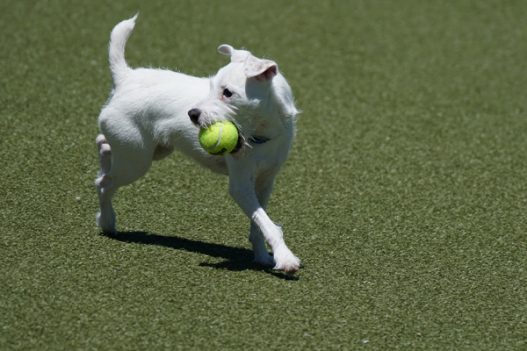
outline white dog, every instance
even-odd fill
[[[221,45],[217,50],[222,54],[229,56],[232,61],[211,78],[198,78],[167,70],[138,68],[134,70],[128,66],[124,56],[125,44],[135,25],[136,16],[119,23],[113,28],[109,48],[109,58],[114,87],[109,100],[100,113],[99,126],[101,133],[96,140],[99,152],[101,169],[96,181],[101,211],[97,215],[97,223],[104,232],[115,232],[115,214],[112,207],[112,197],[118,188],[131,183],[145,174],[151,166],[152,161],[162,159],[176,148],[210,170],[229,175],[229,192],[251,221],[249,240],[252,244],[256,262],[287,272],[294,272],[299,269],[300,261],[285,244],[281,228],[270,219],[265,210],[272,190],[275,177],[288,155],[295,132],[295,118],[297,112],[290,87],[279,71],[275,62],[255,57],[248,51],[235,49],[228,45]],[[237,148],[233,153],[222,156],[209,155],[199,146],[198,137],[199,128],[221,120],[231,120],[237,126],[240,136]],[[264,238],[271,247],[274,256],[268,254]]]

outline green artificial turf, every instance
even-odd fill
[[[5,1],[0,4],[0,156],[0,350],[432,350],[527,350],[527,120],[526,111],[527,3],[523,1],[126,1]],[[96,118],[112,87],[107,62],[107,42],[113,25],[139,11],[140,16],[125,55],[132,66],[167,67],[196,75],[212,75],[226,60],[214,50],[221,42],[248,48],[258,55],[275,59],[293,87],[300,110],[297,138],[291,156],[279,178],[268,210],[272,218],[283,225],[286,241],[305,264],[295,280],[253,266],[247,240],[248,222],[226,192],[227,179],[210,173],[177,154],[154,166],[148,176],[119,192],[115,202],[120,233],[113,237],[101,235],[95,226]]]

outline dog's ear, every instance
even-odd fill
[[[277,75],[278,69],[277,65],[274,61],[263,59],[259,59],[255,57],[252,57],[246,61],[245,66],[245,73],[248,78],[254,78],[260,81],[270,81],[273,77]]]
[[[252,56],[250,52],[245,50],[236,49],[234,48],[230,45],[226,44],[222,44],[217,49],[219,53],[228,56],[230,56],[231,60],[231,62],[244,62],[248,57]]]
[[[277,64],[273,61],[254,57],[249,51],[243,50],[235,49],[230,45],[226,44],[222,44],[217,49],[219,53],[230,57],[232,62],[244,62],[245,68],[245,73],[248,78],[254,78],[261,81],[270,81],[278,72]]]
[[[226,44],[223,44],[219,46],[217,50],[218,50],[219,53],[227,56],[231,56],[233,53],[235,49],[230,45]]]

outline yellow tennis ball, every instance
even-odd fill
[[[200,129],[199,138],[200,145],[209,153],[215,155],[221,155],[232,152],[235,148],[238,142],[238,131],[235,125],[229,121],[219,121],[205,128]]]

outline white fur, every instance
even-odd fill
[[[126,63],[124,55],[125,44],[135,25],[137,15],[116,25],[112,32],[109,49],[110,63],[114,84],[110,99],[99,115],[99,126],[101,133],[97,138],[101,168],[96,181],[100,204],[100,211],[97,216],[97,223],[104,232],[115,232],[115,215],[112,205],[112,198],[118,188],[133,182],[145,174],[154,160],[163,159],[176,148],[210,170],[229,175],[229,192],[247,216],[251,219],[250,240],[253,246],[256,261],[287,272],[294,272],[299,269],[300,261],[285,244],[281,228],[272,221],[265,211],[273,186],[275,177],[287,157],[294,137],[296,109],[291,90],[285,79],[279,72],[275,62],[257,58],[247,51],[235,49],[228,45],[221,45],[217,51],[231,58],[231,62],[219,70],[216,75],[209,78],[199,78],[167,70],[138,68],[133,70]],[[230,120],[234,122],[245,142],[242,148],[235,153],[223,156],[208,155],[198,144],[198,128],[220,120]],[[201,110],[197,126],[192,123],[188,114],[191,109]],[[251,142],[255,136],[270,139],[264,143]],[[274,256],[268,254],[264,240],[271,246]],[[224,93],[227,88],[233,96],[227,97]]]

